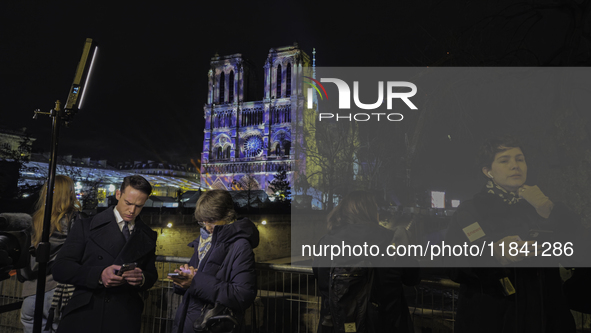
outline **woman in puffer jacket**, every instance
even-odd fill
[[[247,219],[236,220],[233,202],[229,192],[221,190],[211,190],[203,193],[196,204],[195,217],[201,226],[200,237],[189,244],[195,251],[188,265],[184,265],[175,271],[180,276],[171,278],[175,286],[175,292],[184,295],[182,302],[177,311],[174,322],[173,332],[184,333],[194,333],[194,324],[201,316],[205,306],[218,304],[231,310],[238,324],[232,331],[238,332],[243,328],[244,314],[245,310],[252,305],[257,293],[254,255],[253,250],[259,243],[259,233],[254,223]]]

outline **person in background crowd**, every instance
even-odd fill
[[[71,227],[73,221],[77,218],[81,207],[74,190],[74,183],[72,179],[63,175],[57,175],[55,178],[50,226],[50,256],[47,268],[47,275],[45,278],[45,290],[42,328],[45,329],[53,296],[58,284],[54,279],[51,273],[55,259],[63,244]],[[36,297],[37,276],[38,264],[35,257],[30,257],[31,268],[22,270],[19,275],[29,279],[24,281],[22,292],[24,299],[21,309],[21,320],[24,332],[29,333],[33,332],[33,328]],[[36,248],[41,241],[43,230],[43,226],[45,211],[45,202],[47,191],[47,182],[42,188],[39,199],[36,205],[36,209],[32,216],[33,222],[31,237],[32,246]],[[54,332],[57,327],[57,321],[54,321],[51,326]],[[49,332],[49,330],[45,330],[42,332]]]
[[[414,259],[406,257],[395,258],[383,257],[363,258],[368,268],[359,268],[359,258],[338,258],[332,262],[329,256],[315,258],[313,268],[314,274],[318,282],[318,288],[321,299],[320,321],[318,325],[318,333],[347,332],[354,328],[356,332],[415,332],[403,289],[403,284],[413,286],[420,282],[418,264]],[[354,191],[345,196],[329,215],[327,220],[328,232],[319,242],[320,246],[335,244],[340,246],[342,242],[351,246],[365,243],[379,246],[382,251],[399,239],[409,239],[399,235],[395,238],[395,232],[379,225],[378,206],[372,194],[366,191]],[[332,274],[337,274],[334,269],[340,264],[356,266],[350,271],[346,268],[337,268],[344,278],[337,282]],[[373,276],[370,281],[360,280],[356,276]],[[352,317],[356,320],[353,327],[349,322]],[[363,290],[365,285],[371,285],[371,290]],[[394,260],[399,261],[394,266]]]
[[[448,263],[453,268],[449,271],[451,279],[461,284],[454,332],[460,333],[477,332],[504,333],[575,332],[574,320],[566,304],[562,289],[562,283],[557,263],[555,268],[516,268],[528,265],[537,259],[520,251],[514,256],[498,251],[500,242],[517,244],[519,249],[532,245],[531,230],[545,230],[556,239],[568,239],[568,235],[578,229],[579,219],[563,204],[548,198],[538,186],[526,185],[528,167],[521,143],[511,135],[500,138],[487,140],[479,151],[479,167],[486,180],[485,186],[473,199],[462,202],[452,217],[445,240],[446,244],[461,244],[474,242],[478,244],[494,242],[494,256],[473,258],[451,257]],[[466,264],[468,260],[478,260],[479,266],[486,262],[486,267],[475,267]]]

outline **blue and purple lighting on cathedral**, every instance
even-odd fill
[[[263,68],[259,69],[239,54],[212,57],[210,65],[207,103],[204,107],[205,126],[201,170],[203,186],[217,189],[236,190],[247,188],[262,190],[272,197],[273,194],[268,185],[278,171],[284,168],[288,173],[288,179],[292,183],[292,173],[295,161],[293,139],[295,124],[291,121],[303,113],[304,99],[304,68],[310,68],[311,59],[297,45],[270,49]],[[257,78],[262,78],[262,82],[257,82]]]

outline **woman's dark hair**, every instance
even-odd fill
[[[375,198],[370,192],[364,191],[353,191],[346,195],[337,206],[332,211],[328,216],[327,221],[328,230],[332,230],[341,226],[362,223],[379,223],[378,218],[378,207]]]
[[[123,193],[125,189],[129,186],[137,190],[150,196],[152,191],[152,187],[150,183],[143,177],[138,175],[133,175],[125,177],[121,185],[120,190]]]
[[[202,193],[198,200],[196,205],[195,216],[196,220],[200,222],[205,222],[224,221],[231,224],[236,218],[236,213],[234,209],[234,204],[231,196],[229,192],[224,190],[211,190]]]
[[[505,151],[512,148],[519,148],[524,152],[523,146],[519,139],[511,135],[505,135],[501,137],[487,139],[480,147],[478,151],[477,158],[478,167],[481,168],[485,167],[490,169],[497,153]]]

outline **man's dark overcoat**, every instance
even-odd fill
[[[56,281],[76,285],[76,290],[64,309],[57,333],[82,332],[88,333],[101,332],[140,332],[143,301],[139,292],[149,289],[154,284],[158,277],[155,265],[155,251],[157,234],[142,222],[140,218],[136,218],[133,232],[127,243],[119,228],[113,211],[114,207],[110,207],[94,217],[76,221],[66,241],[58,255],[52,273]],[[106,289],[99,281],[103,270],[110,265],[119,265],[136,262],[142,270],[145,278],[142,287],[135,287],[128,284]]]

